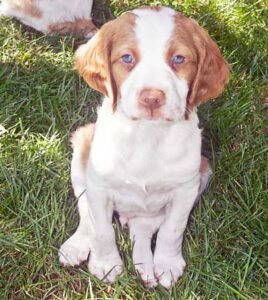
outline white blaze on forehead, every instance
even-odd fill
[[[135,23],[134,30],[137,43],[137,48],[139,55],[139,60],[124,82],[122,83],[120,92],[123,101],[119,101],[119,110],[129,117],[138,119],[146,118],[146,114],[139,106],[140,92],[145,89],[158,89],[164,92],[165,98],[165,103],[161,109],[161,118],[165,120],[178,120],[184,116],[186,104],[187,94],[189,89],[188,84],[185,78],[178,78],[167,60],[167,54],[170,40],[172,37],[175,27],[175,11],[168,8],[144,8],[131,11],[135,16]]]
[[[157,10],[155,9],[145,8],[133,10],[133,12],[136,16],[136,22],[135,31],[136,37],[138,41],[138,47],[140,51],[142,58],[146,55],[146,61],[150,57],[159,59],[159,55],[163,56],[164,55],[167,43],[171,36],[174,28],[174,19],[175,11],[169,8],[163,7]]]

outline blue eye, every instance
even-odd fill
[[[177,55],[173,57],[172,60],[172,64],[179,65],[177,64],[181,64],[186,60],[184,59],[186,58],[181,55]]]
[[[133,64],[134,63],[134,59],[132,55],[128,54],[126,54],[121,57],[123,62],[127,64]]]

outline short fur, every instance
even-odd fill
[[[104,280],[112,283],[122,271],[122,262],[117,249],[112,224],[112,215],[114,211],[118,212],[122,225],[127,224],[133,244],[133,259],[135,267],[146,287],[155,287],[158,283],[169,289],[183,273],[185,263],[182,253],[183,233],[186,227],[189,214],[196,200],[204,190],[211,174],[211,170],[207,159],[201,156],[201,131],[198,127],[199,122],[195,109],[196,105],[219,95],[228,81],[229,71],[228,65],[221,55],[218,48],[205,31],[194,21],[168,8],[161,7],[153,8],[145,7],[128,13],[104,25],[91,41],[79,48],[75,56],[76,67],[89,85],[105,95],[103,103],[99,110],[96,124],[79,128],[72,137],[73,155],[71,170],[72,182],[75,194],[79,199],[80,223],[76,231],[61,247],[59,251],[60,262],[65,265],[76,265],[87,259],[90,251],[88,267],[91,273]],[[151,237],[158,230],[155,251],[151,252]]]
[[[2,0],[0,4],[0,14],[14,17],[18,19],[23,23],[33,28],[46,34],[51,34],[55,33],[60,34],[76,34],[83,35],[87,37],[91,37],[96,33],[96,28],[91,19],[92,0],[74,0],[70,1],[60,0]]]

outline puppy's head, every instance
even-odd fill
[[[144,7],[129,12],[118,18],[105,24],[101,29],[89,42],[78,49],[75,56],[76,67],[90,86],[104,94],[110,99],[113,109],[134,120],[139,119],[174,121],[184,118],[191,109],[199,104],[219,95],[228,81],[229,73],[228,65],[222,56],[216,44],[209,36],[194,20],[185,17],[180,13],[166,7]]]

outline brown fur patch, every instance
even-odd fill
[[[19,12],[24,13],[24,14],[38,19],[42,17],[42,13],[38,7],[35,4],[36,1],[32,0],[19,0],[21,1],[15,0],[9,0],[9,3],[13,9],[18,11]]]
[[[173,69],[178,77],[186,79],[190,87],[187,100],[186,119],[189,110],[201,103],[216,97],[221,93],[229,78],[229,66],[222,56],[215,42],[209,37],[208,33],[193,20],[184,16],[179,12],[174,15],[175,28],[167,49],[166,57],[168,65],[173,55],[182,55],[187,58],[182,65],[176,65]],[[105,24],[93,39],[87,44],[82,46],[77,52],[75,58],[75,64],[80,73],[91,87],[97,90],[110,98],[114,109],[115,109],[120,87],[128,75],[134,65],[122,63],[122,56],[125,54],[131,54],[135,59],[136,64],[142,54],[138,53],[136,37],[134,32],[135,20],[135,15],[131,13],[127,13],[118,18]],[[161,7],[147,7],[141,9],[161,10]]]
[[[207,172],[208,168],[210,167],[209,165],[209,161],[205,156],[201,155],[200,171],[201,175],[202,175]]]
[[[135,22],[135,16],[129,12],[120,17],[105,24],[93,39],[86,44],[81,46],[76,53],[75,58],[75,67],[91,87],[109,97],[112,102],[113,108],[115,108],[118,95],[117,95],[119,87],[126,76],[126,71],[123,76],[118,70],[119,66],[120,55],[126,54],[136,48],[136,42],[133,30]]]
[[[94,34],[97,30],[97,29],[94,23],[89,19],[77,19],[73,21],[68,21],[56,23],[54,23],[48,26],[48,29],[49,33],[68,34],[72,33],[73,34],[83,35]]]
[[[80,153],[80,158],[81,164],[85,171],[87,164],[92,141],[94,136],[95,129],[95,125],[94,123],[90,123],[80,127],[74,132],[72,134],[70,139],[72,146],[73,150],[75,147]]]
[[[175,23],[176,25],[173,36],[173,42],[179,41],[178,45],[181,44],[186,46],[190,52],[191,61],[194,62],[195,66],[194,78],[191,78],[190,85],[190,91],[188,97],[188,109],[190,110],[195,106],[210,99],[218,97],[223,90],[224,86],[228,83],[229,77],[229,66],[221,54],[217,44],[212,40],[208,34],[197,22],[190,18],[184,17],[181,13],[177,13],[175,17]]]

